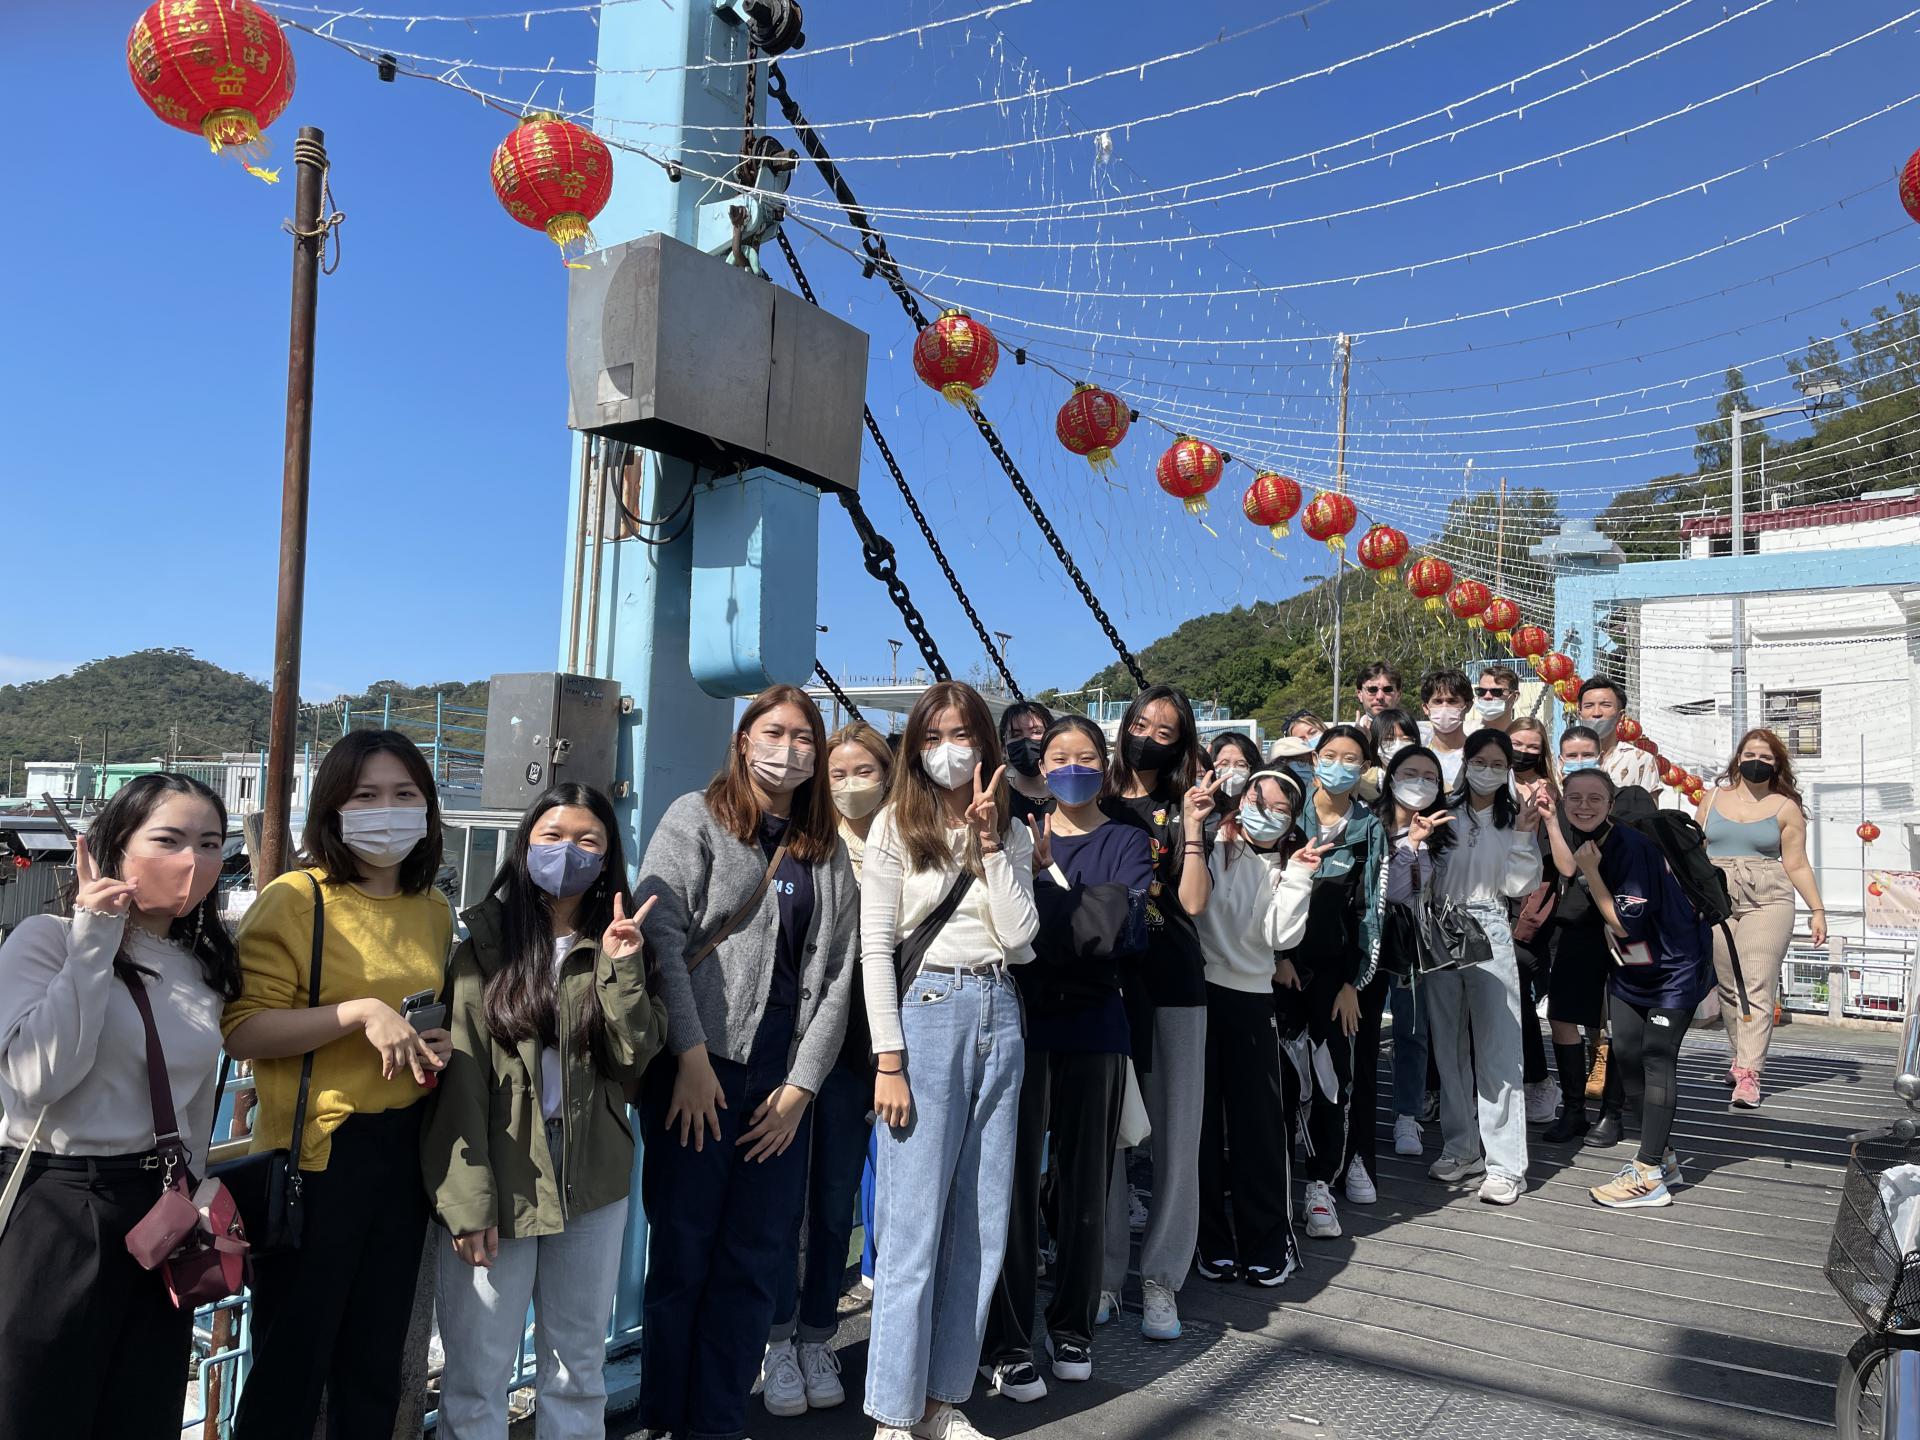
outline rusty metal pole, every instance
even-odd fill
[[[255,888],[260,888],[287,868],[291,854],[290,811],[299,700],[313,398],[317,282],[325,232],[321,214],[327,161],[322,130],[303,126],[295,143],[296,193],[278,594],[271,713],[263,803],[264,823]]]

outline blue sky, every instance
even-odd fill
[[[1007,316],[994,327],[1066,371],[1112,374],[1146,409],[1313,483],[1331,471],[1330,344],[1296,337],[1355,331],[1352,488],[1370,514],[1421,534],[1454,496],[1509,476],[1591,511],[1617,488],[1689,464],[1690,428],[1714,402],[1718,371],[1745,360],[1750,384],[1785,374],[1776,356],[1894,299],[1886,276],[1918,262],[1893,178],[1920,136],[1920,103],[1806,143],[1914,94],[1915,21],[1670,120],[1659,120],[1894,20],[1908,7],[1879,0],[1712,0],[1571,7],[1548,0],[1343,0],[1164,65],[1131,68],[1273,15],[1240,3],[1034,0],[989,18],[787,62],[796,97],[826,133],[863,201],[889,215],[897,255],[932,293]],[[0,231],[0,413],[9,441],[0,472],[10,624],[0,640],[0,684],[140,647],[176,645],[257,676],[271,668],[292,185],[260,186],[151,116],[130,88],[122,52],[136,4],[15,0],[0,18],[0,82],[37,137],[9,154],[14,223]],[[565,518],[564,275],[546,242],[499,211],[486,170],[507,118],[437,84],[381,84],[353,57],[295,34],[299,90],[274,132],[287,169],[297,126],[324,126],[346,223],[341,271],[322,283],[304,692],[318,698],[388,677],[424,682],[551,666],[557,650]],[[982,398],[1064,537],[1136,650],[1194,613],[1291,592],[1326,569],[1326,552],[1298,538],[1271,553],[1237,512],[1249,471],[1230,471],[1205,529],[1154,488],[1150,467],[1168,437],[1142,421],[1109,482],[1057,447],[1050,432],[1068,380],[1010,357]],[[872,335],[869,400],[989,627],[1008,631],[1023,684],[1072,686],[1113,657],[969,425],[911,375],[907,324],[889,295],[823,239],[795,233],[822,298]],[[596,31],[578,14],[457,24],[343,23],[342,38],[478,62],[469,80],[515,101],[588,105],[592,86],[484,66],[590,66]],[[878,674],[901,627],[864,571],[838,506],[821,509],[821,657],[833,670]],[[871,451],[863,492],[956,671],[979,651]],[[809,51],[982,8],[985,0],[810,1]],[[502,0],[386,0],[368,10],[494,13]],[[1384,46],[1386,53],[1175,118],[1145,118],[1285,80]],[[998,96],[1007,102],[920,121],[883,118]],[[1042,206],[1017,225],[936,213]],[[1122,67],[1128,73],[1037,99],[1027,93]],[[1518,78],[1641,22],[1631,33],[1526,81]]]

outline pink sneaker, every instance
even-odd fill
[[[1733,1078],[1732,1105],[1738,1108],[1758,1108],[1761,1103],[1761,1094],[1757,1072],[1736,1066],[1732,1071]]]

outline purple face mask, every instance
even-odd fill
[[[527,865],[530,877],[540,889],[557,898],[577,896],[591,887],[599,877],[604,865],[604,856],[569,842],[529,845],[527,855]]]

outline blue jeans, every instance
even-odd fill
[[[877,1186],[876,1168],[879,1137],[878,1127],[870,1127],[864,1165],[861,1172],[859,1195],[859,1211],[863,1237],[861,1272],[871,1290],[877,1263],[874,1239]]]
[[[1389,981],[1389,999],[1392,1015],[1392,1036],[1393,1106],[1395,1115],[1420,1117],[1424,1103],[1430,1042],[1430,998],[1426,991],[1427,980],[1421,980],[1416,987]]]
[[[748,1404],[773,1316],[779,1276],[795,1268],[795,1238],[805,1198],[812,1106],[786,1152],[759,1162],[748,1162],[736,1142],[749,1125],[754,1109],[783,1081],[792,1013],[770,1008],[746,1065],[715,1056],[709,1061],[723,1088],[727,1107],[718,1111],[720,1138],[707,1137],[699,1150],[665,1130],[677,1061],[666,1055],[648,1071],[643,1106],[642,1196],[649,1224],[648,1265],[644,1290],[640,1416],[643,1426],[686,1440],[737,1440],[743,1436]]]
[[[804,1343],[822,1343],[832,1339],[838,1328],[837,1314],[853,1224],[855,1203],[868,1146],[874,1082],[867,1066],[834,1065],[812,1104],[812,1144],[807,1187],[803,1253],[804,1283],[799,1280],[798,1267],[786,1267],[776,1278],[775,1322],[768,1338],[777,1341],[797,1336]]]
[[[921,973],[900,1002],[913,1109],[905,1128],[878,1127],[876,1226],[877,1259],[864,1411],[880,1424],[906,1428],[920,1421],[928,1398],[957,1404],[969,1397],[980,1356],[985,1322],[1004,1256],[1019,1097],[1025,1061],[1020,1003],[1013,982],[996,974]]]
[[[1486,963],[1435,973],[1422,982],[1423,998],[1431,1003],[1432,1044],[1441,1079],[1441,1120],[1445,1152],[1461,1159],[1484,1155],[1488,1172],[1524,1182],[1528,1163],[1524,1094],[1520,985],[1508,921],[1503,905],[1475,903],[1466,907],[1484,929],[1494,954]]]

